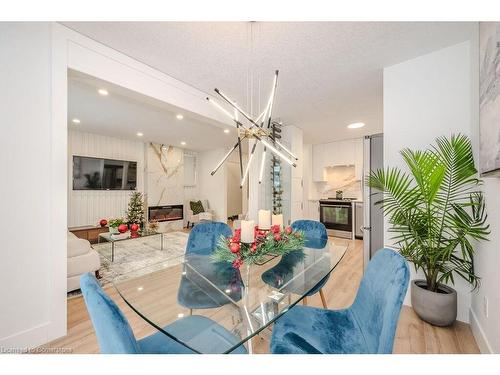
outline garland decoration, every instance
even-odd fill
[[[212,255],[213,262],[230,262],[234,268],[239,269],[245,263],[250,264],[261,263],[268,255],[283,255],[295,250],[301,249],[305,242],[303,231],[293,231],[291,227],[287,227],[283,230],[279,225],[274,225],[269,231],[259,230],[257,225],[254,230],[254,242],[250,243],[245,243],[241,242],[241,229],[236,229],[234,235],[228,238],[221,236]]]

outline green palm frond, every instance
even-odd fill
[[[436,139],[436,145],[424,151],[403,149],[401,153],[409,173],[404,172],[397,168],[380,169],[371,173],[367,179],[367,184],[378,191],[378,198],[374,203],[381,206],[389,222],[393,241],[400,249],[401,254],[414,264],[415,268],[423,271],[430,289],[436,292],[438,283],[447,282],[454,283],[454,275],[461,277],[469,282],[475,288],[479,286],[479,278],[474,272],[473,258],[474,248],[470,241],[487,240],[489,228],[483,195],[479,189],[481,182],[477,177],[471,144],[468,137],[458,133],[449,138],[441,137]]]

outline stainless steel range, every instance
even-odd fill
[[[328,234],[338,237],[347,238],[352,238],[353,224],[353,210],[352,203],[353,199],[346,198],[342,199],[329,198],[327,199],[323,199],[319,201],[320,215],[320,221],[324,224],[327,229]]]

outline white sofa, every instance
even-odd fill
[[[193,226],[197,223],[201,221],[205,220],[209,221],[214,219],[214,211],[209,208],[208,201],[206,200],[201,200],[205,212],[200,213],[196,215],[194,215],[192,209],[191,211],[190,202],[193,201],[197,201],[197,199],[194,199],[187,201],[186,205],[187,209],[187,225],[189,228],[190,224]]]
[[[77,237],[72,233],[68,231],[67,240],[67,292],[69,292],[80,288],[80,284],[79,280],[81,275],[88,272],[96,272],[96,276],[98,276],[98,271],[100,268],[100,259],[98,254],[91,246],[89,241]]]

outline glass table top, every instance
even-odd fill
[[[113,242],[126,240],[138,238],[159,235],[163,232],[149,231],[144,230],[142,231],[134,232],[128,231],[122,234],[118,233],[104,232],[99,234],[99,240],[104,240],[108,242]]]
[[[229,353],[242,344],[252,353],[252,337],[264,330],[291,307],[296,304],[330,274],[340,262],[347,251],[349,240],[330,240],[306,243],[303,248],[272,259],[261,265],[243,265],[239,270],[232,267],[230,263],[214,262],[209,255],[186,254],[139,270],[117,276],[113,281],[114,286],[127,304],[145,320],[159,331],[196,352],[203,353]],[[207,345],[207,340],[201,339],[206,334],[214,334],[212,327],[202,328],[213,332],[198,332],[191,334],[180,332],[177,323],[193,316],[199,316],[210,319],[232,333],[236,340],[218,340],[216,345]]]

